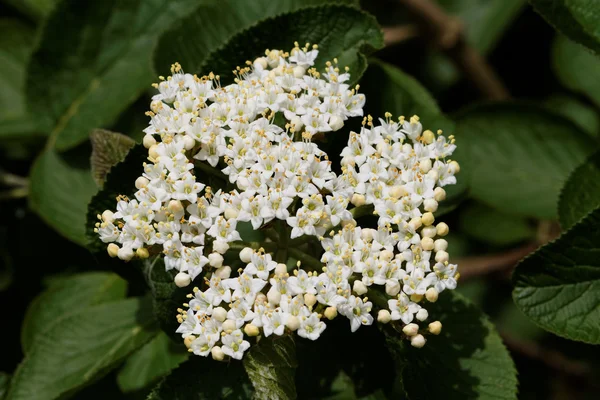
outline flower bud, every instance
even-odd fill
[[[428,317],[428,312],[426,309],[422,308],[416,313],[416,316],[417,320],[421,321],[425,321]]]
[[[442,251],[446,251],[448,247],[448,242],[444,239],[436,239],[434,243],[434,250],[437,252]]]
[[[436,236],[437,232],[436,228],[433,226],[425,226],[421,231],[421,237],[427,237],[432,238]]]
[[[179,272],[175,277],[174,281],[177,286],[181,288],[186,287],[191,283],[191,276],[184,272]]]
[[[143,146],[148,149],[149,149],[154,145],[157,143],[153,135],[147,134],[143,137]]]
[[[442,237],[447,235],[449,232],[449,228],[447,224],[443,222],[442,222],[438,224],[437,225],[436,227],[437,235],[442,236]]]
[[[460,166],[458,162],[456,161],[452,161],[449,163],[449,167],[451,171],[455,174],[458,174],[460,171]]]
[[[385,293],[392,297],[396,296],[400,291],[401,287],[400,283],[397,281],[387,281],[385,285]]]
[[[374,229],[370,228],[363,228],[361,231],[361,237],[364,241],[368,243],[372,241],[373,240],[373,236],[376,232]]]
[[[427,211],[432,212],[432,213],[437,211],[438,207],[438,203],[436,200],[432,199],[427,199],[423,201],[424,210]]]
[[[227,333],[229,333],[229,331],[232,331],[237,329],[236,321],[231,319],[228,319],[224,321],[222,326],[223,330]]]
[[[434,242],[432,238],[428,237],[423,237],[421,241],[421,245],[424,250],[426,251],[430,251],[434,249]]]
[[[446,193],[444,189],[440,187],[436,187],[434,191],[434,199],[439,202],[443,201],[446,197]]]
[[[143,259],[147,259],[149,256],[149,252],[147,248],[141,247],[136,250],[136,254],[138,258]]]
[[[378,313],[377,320],[379,322],[385,324],[389,323],[391,320],[391,315],[389,311],[384,309],[380,309]]]
[[[434,303],[432,302],[436,302],[438,299],[439,294],[437,290],[436,289],[432,287],[427,290],[425,296],[428,301]]]
[[[223,263],[224,259],[222,255],[216,252],[212,252],[208,257],[210,266],[217,268],[221,267]]]
[[[358,280],[355,280],[353,286],[353,290],[356,294],[361,295],[365,294],[368,290],[366,286],[362,281]]]
[[[167,207],[168,210],[175,214],[183,212],[184,208],[180,200],[170,200]]]
[[[219,268],[214,272],[215,276],[216,276],[221,279],[227,279],[230,277],[231,273],[231,268],[228,266],[223,266]]]
[[[417,335],[412,337],[411,340],[411,345],[416,348],[421,348],[425,345],[426,341],[423,335],[419,334]]]
[[[293,132],[298,132],[302,129],[304,125],[302,121],[299,116],[295,116],[290,120],[291,130]]]
[[[183,141],[185,150],[192,150],[196,144],[196,141],[191,137],[186,135],[186,136],[183,137]]]
[[[432,225],[435,219],[432,212],[427,212],[422,215],[421,220],[423,224],[423,225],[428,226]]]
[[[287,274],[287,265],[282,263],[278,263],[275,269],[275,274],[278,275],[283,275]]]
[[[196,336],[192,335],[190,335],[184,338],[184,343],[187,348],[190,348],[192,343],[196,338]]]
[[[246,324],[244,328],[244,332],[245,332],[247,336],[252,337],[258,336],[260,332],[258,327],[257,327],[254,325],[250,324]]]
[[[158,146],[159,145],[155,144],[149,147],[149,157],[155,160],[158,159],[159,155],[157,151]]]
[[[230,247],[227,241],[218,240],[213,242],[213,250],[221,254],[225,254],[229,248]]]
[[[117,257],[119,249],[119,247],[118,245],[114,243],[110,243],[107,247],[107,251],[110,257],[112,258]]]
[[[297,316],[291,315],[288,319],[286,323],[286,327],[292,331],[296,331],[299,327],[300,325],[300,321]]]
[[[260,58],[255,59],[253,64],[254,66],[259,68],[266,69],[268,65],[267,62],[266,58],[262,57],[258,57]]]
[[[238,214],[239,216],[239,211],[235,208],[233,207],[229,207],[225,209],[224,214],[225,219],[229,220],[230,219],[237,218]]]
[[[422,222],[420,217],[414,217],[409,221],[409,225],[410,225],[412,229],[416,230],[420,228],[422,226]]]
[[[329,306],[331,307],[327,307],[324,313],[325,317],[329,320],[333,320],[338,314],[337,308],[334,306]]]
[[[117,254],[118,258],[124,261],[128,261],[132,259],[134,255],[133,251],[131,248],[127,247],[123,247],[118,250]]]
[[[279,290],[277,290],[273,285],[269,290],[267,294],[268,303],[274,306],[275,306],[279,304],[281,300],[281,294]]]
[[[141,189],[145,188],[149,184],[149,180],[146,178],[141,176],[137,178],[135,182],[135,186],[137,189]]]
[[[417,335],[419,330],[419,326],[417,324],[413,323],[410,323],[405,326],[404,326],[402,330],[404,334],[410,337]]]
[[[344,122],[342,118],[336,115],[332,115],[330,118],[328,123],[330,128],[333,130],[331,131],[336,131],[340,129],[344,126]]]
[[[268,300],[267,301],[267,297],[264,293],[260,292],[261,293],[258,293],[255,299],[255,304],[261,305],[259,304],[265,304]]]
[[[435,141],[435,137],[434,133],[430,130],[425,130],[422,134],[423,141],[427,144],[430,144],[434,142]]]
[[[211,355],[214,360],[219,361],[223,361],[225,356],[225,355],[220,346],[214,346],[211,350]]]
[[[383,249],[385,250],[380,251],[379,258],[382,260],[386,262],[389,262],[394,257],[394,253],[392,251]]]
[[[449,254],[445,251],[438,251],[435,256],[435,260],[440,263],[444,263],[448,261],[449,259]]]
[[[427,178],[432,180],[436,182],[437,182],[439,178],[439,174],[437,170],[433,169],[426,174],[426,176]]]
[[[418,294],[414,293],[411,295],[410,296],[410,300],[416,303],[420,303],[423,298],[423,295]]]
[[[394,198],[399,198],[404,196],[408,194],[408,192],[404,186],[396,185],[391,188],[389,192],[389,195]]]
[[[306,71],[304,67],[300,66],[297,66],[293,68],[293,73],[294,77],[299,79],[303,77]]]
[[[432,168],[432,164],[431,159],[427,159],[429,158],[419,161],[419,167],[420,171],[424,174],[428,173],[431,169]]]
[[[305,294],[304,295],[304,301],[307,306],[310,307],[314,306],[315,303],[316,305],[317,300],[316,296],[313,294],[307,293]]]
[[[428,328],[429,332],[435,335],[439,335],[440,334],[442,329],[442,325],[440,321],[434,321],[428,325]]]
[[[240,260],[245,263],[250,263],[251,259],[251,258],[254,253],[253,249],[249,247],[246,247],[242,249],[239,254]]]
[[[354,205],[358,207],[366,204],[366,199],[364,195],[355,193],[355,194],[352,195],[351,202]]]
[[[103,221],[107,223],[112,223],[114,220],[114,216],[113,212],[109,210],[105,210],[102,214],[101,216],[102,220]]]
[[[224,322],[226,320],[227,316],[227,311],[222,307],[216,307],[212,312],[212,318],[220,322]]]

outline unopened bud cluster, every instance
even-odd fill
[[[425,301],[436,302],[440,291],[456,288],[457,266],[450,263],[445,237],[449,226],[434,221],[439,202],[446,198],[443,186],[455,183],[459,165],[448,158],[455,149],[454,140],[423,129],[418,117],[392,119],[389,113],[376,124],[370,116],[363,118],[360,133],[351,132],[342,154],[341,173],[334,172],[326,154],[312,141],[318,135],[341,129],[348,118],[363,116],[364,96],[346,83],[350,77],[347,69],[342,74],[335,59],[322,73],[312,67],[318,53],[317,46],[296,46],[290,53],[268,49],[264,56],[235,69],[235,83],[222,87],[218,76],[212,74],[202,77],[183,73],[177,63],[172,68],[172,75],[154,86],[160,91],[151,102],[150,123],[143,141],[149,155],[142,174],[135,182],[134,198],[118,197],[115,211],[106,210],[95,227],[109,254],[126,261],[162,253],[167,270],[176,269],[175,284],[184,288],[201,275],[184,308],[178,310],[179,330],[191,352],[221,360],[228,356],[239,360],[250,345],[245,337],[282,335],[297,331],[298,335],[315,341],[326,328],[326,321],[341,315],[349,319],[352,332],[374,321],[369,291],[380,285],[388,297],[387,305],[379,310],[376,318],[382,323],[397,321],[415,348],[426,343],[417,323],[428,319]],[[320,267],[304,261],[289,269],[262,246],[245,246],[237,229],[240,222],[249,222],[257,230],[278,225],[287,237],[281,244],[300,237],[312,238],[321,244]],[[377,215],[377,228],[360,228],[354,217],[360,209]],[[197,170],[224,180],[218,191],[197,180]],[[244,266],[236,271],[225,263],[224,255],[235,251]],[[441,324],[435,320],[422,333],[440,334]]]

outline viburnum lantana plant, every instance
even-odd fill
[[[135,182],[135,198],[118,197],[115,211],[105,210],[95,228],[101,240],[108,244],[108,253],[123,260],[161,255],[167,270],[178,270],[173,283],[182,288],[195,283],[189,302],[177,311],[178,330],[191,352],[203,356],[241,359],[251,345],[244,337],[296,334],[315,341],[326,328],[326,321],[341,316],[348,318],[352,332],[375,321],[395,324],[415,348],[425,345],[425,334],[440,334],[441,322],[428,323],[427,302],[436,302],[439,292],[457,287],[457,266],[449,262],[446,223],[434,224],[438,203],[446,197],[443,186],[455,183],[459,165],[449,159],[455,148],[453,137],[423,129],[418,116],[393,120],[389,113],[377,123],[371,116],[363,117],[365,97],[346,83],[350,77],[347,67],[342,73],[333,59],[321,73],[312,67],[318,54],[317,46],[296,46],[290,52],[267,50],[264,56],[235,69],[235,83],[222,87],[218,75],[199,76],[184,74],[179,64],[172,65],[172,75],[154,86],[160,91],[153,98],[143,145],[148,149],[148,163],[143,164],[143,173]],[[363,116],[361,132],[351,132],[338,169],[332,163],[316,142],[326,134],[333,140],[348,119]],[[265,233],[262,242],[243,242],[237,226],[244,221]],[[223,258],[233,252],[243,267],[233,271]],[[372,227],[360,227],[355,220],[368,214],[376,217]],[[210,187],[204,175],[221,179],[223,188]]]

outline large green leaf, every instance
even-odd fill
[[[466,208],[460,215],[458,227],[460,231],[479,241],[499,246],[506,246],[530,239],[535,236],[535,229],[525,218],[498,211],[482,204],[475,203]]]
[[[367,111],[373,115],[383,118],[385,112],[391,112],[395,117],[403,115],[408,118],[413,115],[419,115],[424,128],[435,132],[441,128],[447,136],[455,132],[455,123],[445,116],[430,93],[415,79],[396,67],[378,60],[371,59],[367,70],[361,81],[361,90],[366,96],[368,100],[366,104]],[[457,178],[457,184],[445,187],[447,194],[447,199],[441,203],[436,217],[450,211],[460,203],[466,196],[468,170],[463,170]],[[460,161],[465,152],[461,150],[463,142],[459,141],[456,153],[452,158]]]
[[[35,161],[32,168],[30,178],[30,205],[46,222],[69,240],[82,245],[86,244],[85,233],[85,223],[88,203],[97,189],[89,169],[81,167],[75,163],[67,161],[67,157],[61,156],[51,149],[47,149]]]
[[[36,338],[43,336],[45,331],[53,326],[58,317],[63,317],[70,314],[78,313],[84,308],[125,298],[128,283],[114,273],[102,272],[87,272],[69,277],[53,285],[32,301],[25,315],[21,331],[21,342],[24,353],[28,354]]]
[[[356,0],[280,0],[276,1],[268,0],[221,0],[205,3],[197,12],[192,13],[179,24],[162,36],[155,52],[154,63],[156,71],[167,73],[170,65],[176,61],[180,62],[186,70],[196,73],[200,72],[200,68],[210,53],[225,45],[234,35],[264,19],[311,6],[328,3],[355,4]],[[291,42],[285,45],[285,50],[292,46],[294,40],[302,40],[302,38],[293,38]],[[264,52],[265,48],[253,50],[258,51],[253,57],[259,56]],[[227,68],[225,72],[231,69],[234,65]]]
[[[467,146],[468,157],[461,161],[462,170],[469,170],[469,185],[471,196],[501,211],[512,214],[547,219],[556,219],[559,192],[569,173],[591,153],[595,146],[589,137],[570,121],[545,109],[523,104],[490,104],[469,109],[458,116],[457,133],[457,143]]]
[[[114,367],[128,355],[152,338],[156,334],[155,323],[148,298],[132,298],[90,307],[62,316],[57,316],[55,323],[45,331],[43,335],[36,339],[29,352],[15,372],[7,400],[20,400],[53,399],[65,394],[73,392],[91,382],[100,375]]]
[[[598,137],[600,133],[600,114],[596,108],[574,95],[566,95],[561,94],[551,96],[545,100],[544,105],[549,108],[554,112],[562,115],[569,119],[592,137]]]
[[[230,38],[224,46],[212,52],[200,68],[200,72],[207,73],[213,70],[226,80],[233,76],[231,71],[238,65],[243,65],[246,60],[251,60],[262,54],[267,48],[291,49],[295,41],[319,44],[319,55],[314,66],[319,69],[324,67],[326,61],[338,58],[340,66],[349,66],[352,79],[355,83],[365,71],[367,64],[364,52],[383,47],[383,36],[375,18],[353,7],[336,5],[328,5],[318,7],[312,7],[266,19]]]
[[[551,25],[572,40],[582,44],[600,54],[600,9],[596,0],[529,0],[535,10]]]
[[[280,338],[274,337],[261,339],[259,343],[251,347],[247,354],[244,356],[243,363],[250,380],[256,392],[255,397],[261,399],[296,399],[295,372],[297,366],[296,355],[296,347],[292,336],[288,335]]]
[[[0,372],[0,400],[4,399],[9,387],[11,378],[10,375],[7,374],[3,372]]]
[[[143,389],[149,385],[167,374],[188,359],[189,354],[181,341],[177,347],[164,333],[160,333],[154,339],[138,350],[127,359],[123,367],[119,372],[117,379],[118,385],[123,392],[131,392]]]
[[[123,109],[137,98],[142,91],[150,87],[154,75],[151,66],[151,53],[159,35],[180,17],[193,11],[200,3],[195,0],[116,0],[94,1],[65,0],[59,3],[50,15],[41,33],[41,39],[29,65],[27,84],[27,99],[30,107],[35,110],[42,129],[51,135],[50,141],[59,149],[66,149],[86,140],[92,128],[105,127],[112,123]]]
[[[555,241],[544,246],[518,264],[513,276],[514,291],[513,298],[518,307],[531,319],[543,328],[560,336],[593,344],[600,344],[600,270],[600,209],[596,209]]]
[[[34,124],[24,129],[24,121],[28,120],[25,103],[24,94],[25,68],[29,58],[35,35],[34,29],[20,21],[12,19],[0,19],[0,54],[0,84],[3,88],[0,92],[0,137],[15,136],[25,133],[31,133],[36,129]]]
[[[208,358],[193,355],[189,361],[181,365],[162,381],[152,392],[147,400],[211,400],[216,399],[239,400],[248,400],[252,398],[252,386],[244,369],[241,362],[222,363]]]
[[[553,47],[553,67],[556,74],[560,81],[568,88],[576,92],[584,94],[588,97],[598,106],[600,106],[600,56],[594,55],[586,48],[576,43],[561,35],[557,35]]]
[[[597,152],[591,156],[581,165],[573,171],[563,188],[560,195],[558,209],[559,219],[562,229],[566,230],[573,226],[591,211],[600,206],[600,153]]]
[[[400,379],[407,396],[410,400],[427,399],[517,399],[517,380],[515,366],[499,335],[490,321],[479,309],[461,296],[451,292],[444,292],[437,303],[428,306],[431,321],[438,319],[444,324],[440,336],[427,335],[427,342],[422,349],[413,348],[408,342],[400,339],[400,334],[394,331],[388,334],[388,343],[398,363]]]
[[[101,129],[96,129],[91,132],[90,139],[92,146],[92,153],[90,162],[91,166],[92,174],[97,185],[102,187],[108,173],[112,167],[123,160],[131,148],[135,145],[135,141],[129,137],[119,133]]]

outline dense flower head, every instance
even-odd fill
[[[245,338],[295,333],[315,341],[326,328],[326,321],[341,315],[349,319],[351,331],[374,322],[374,309],[378,308],[377,321],[395,323],[416,348],[426,343],[418,325],[429,318],[425,303],[436,301],[440,292],[457,287],[457,266],[449,262],[445,237],[449,227],[444,223],[435,224],[434,214],[445,195],[443,186],[456,183],[457,163],[449,159],[455,148],[453,137],[423,129],[418,116],[393,118],[389,113],[377,121],[362,114],[366,98],[350,85],[348,68],[342,72],[334,59],[320,73],[313,66],[318,53],[317,46],[296,46],[291,52],[267,50],[264,56],[235,69],[235,82],[223,87],[215,74],[201,77],[184,73],[178,64],[172,65],[172,75],[154,86],[159,90],[152,100],[149,123],[144,140],[149,156],[142,175],[136,180],[134,198],[118,197],[115,211],[106,210],[95,228],[101,240],[108,244],[108,253],[126,261],[161,254],[167,270],[177,270],[174,283],[182,287],[197,282],[189,301],[178,312],[179,332],[192,353],[221,360],[226,356],[240,359],[251,344]],[[337,171],[316,142],[322,135],[335,135],[351,117],[362,117],[361,132],[351,132]],[[243,222],[265,232],[267,239],[260,243],[243,241],[238,228]],[[376,225],[361,228],[355,219],[368,214],[376,216]],[[234,271],[225,260],[232,252],[241,266]],[[442,325],[437,320],[429,324],[429,333],[438,334]],[[316,246],[320,249],[317,256],[304,253],[303,248]],[[376,297],[376,307],[367,297]],[[216,184],[209,186],[208,175]]]

